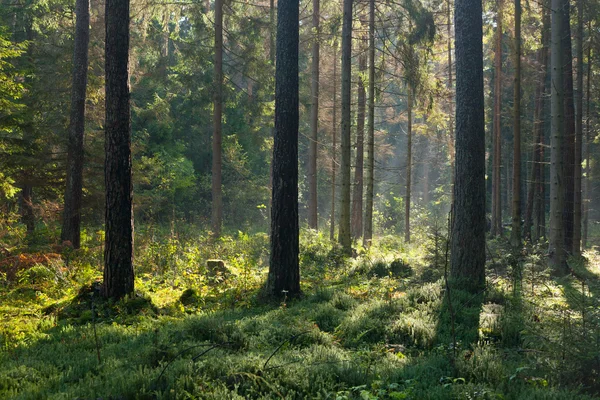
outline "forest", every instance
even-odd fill
[[[600,41],[600,0],[0,0],[0,399],[589,399],[600,398],[600,204],[592,199],[600,197],[600,71],[596,71]]]

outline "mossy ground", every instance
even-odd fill
[[[502,242],[489,242],[488,290],[477,295],[451,290],[452,308],[445,290],[443,252],[431,248],[431,240],[407,247],[396,237],[381,237],[376,246],[353,260],[342,259],[337,249],[319,234],[303,233],[301,261],[303,298],[275,304],[260,303],[258,294],[266,272],[266,237],[241,234],[212,244],[205,238],[138,241],[136,296],[112,304],[97,296],[97,281],[101,276],[97,246],[91,239],[82,250],[69,255],[69,263],[44,266],[15,282],[5,282],[0,289],[0,399],[182,399],[186,398],[385,399],[559,399],[592,398],[600,393],[600,327],[598,309],[600,258],[595,252],[586,253],[587,261],[571,260],[577,276],[554,280],[544,265],[541,249],[529,248],[521,255],[511,255]],[[220,256],[232,273],[227,277],[207,277],[202,260]]]

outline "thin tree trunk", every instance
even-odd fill
[[[486,228],[485,211],[485,139],[483,80],[482,27],[482,2],[478,0],[455,0],[455,36],[456,76],[456,155],[453,217],[451,243],[451,276],[458,284],[476,294],[485,286],[485,232]]]
[[[332,165],[331,163],[332,171],[331,196],[330,234],[330,240],[334,241],[335,235],[335,215],[336,193],[336,156],[337,152],[336,133],[338,128],[337,123],[337,44],[337,39],[335,39],[333,47],[333,107],[332,130]]]
[[[369,55],[368,80],[369,84],[368,89],[368,102],[367,145],[366,178],[366,195],[365,214],[363,244],[365,247],[370,246],[373,234],[373,214],[374,192],[374,109],[375,93],[374,89],[375,71],[375,0],[369,0]]]
[[[299,2],[292,0],[279,0],[277,12],[277,30],[276,49],[277,53],[275,109],[275,128],[273,162],[273,192],[270,246],[270,265],[266,288],[267,295],[276,298],[295,297],[300,294],[299,249],[298,198],[298,146],[299,102],[298,95],[299,7]]]
[[[352,238],[357,239],[362,236],[363,226],[363,195],[364,173],[364,143],[366,96],[365,88],[363,78],[367,68],[365,55],[359,56],[359,70],[357,96],[357,112],[356,145],[355,171],[352,201],[352,213],[351,220]]]
[[[83,174],[83,145],[85,126],[85,108],[87,81],[90,8],[89,0],[76,0],[76,18],[75,41],[74,45],[72,86],[67,165],[67,171],[62,230],[61,231],[61,240],[70,242],[75,249],[80,248],[80,229]]]
[[[512,220],[511,243],[513,247],[521,247],[521,147],[521,5],[520,0],[515,0],[515,70],[514,83],[513,128],[513,190],[512,213]]]
[[[343,5],[342,51],[342,85],[341,96],[342,108],[341,123],[342,127],[341,132],[341,194],[339,234],[339,241],[346,256],[351,254],[350,208],[350,204],[351,146],[350,134],[351,120],[351,59],[352,37],[352,0],[344,0]]]
[[[501,125],[501,108],[502,86],[502,44],[503,0],[498,0],[495,52],[495,67],[494,108],[493,151],[494,155],[493,159],[492,196],[492,221],[491,232],[492,236],[497,236],[502,234],[502,201],[501,190],[502,186],[501,169],[502,148]]]
[[[410,243],[410,219],[412,172],[412,119],[413,97],[413,89],[410,83],[408,84],[407,113],[407,154],[406,183],[405,200],[404,198],[405,206],[405,224],[404,239],[406,243]]]
[[[311,85],[311,97],[312,101],[311,110],[310,129],[311,131],[309,143],[308,170],[308,187],[309,191],[308,206],[308,222],[309,228],[318,229],[317,206],[317,149],[318,135],[319,81],[319,50],[320,37],[319,39],[320,0],[313,0],[313,13],[312,17],[313,29],[315,35],[312,48]]]
[[[104,262],[104,288],[106,297],[117,299],[134,292],[133,247],[133,214],[132,199],[133,193],[131,159],[130,100],[128,64],[129,56],[129,0],[106,0],[106,21],[105,70],[106,75],[105,92],[106,90],[105,105],[106,110],[105,139],[106,160],[105,165],[106,204],[106,218]]]
[[[222,191],[222,99],[223,73],[223,0],[215,0],[215,39],[214,43],[215,53],[213,108],[213,129],[212,152],[212,214],[211,223],[213,236],[218,238],[221,234],[221,230],[223,214]]]
[[[28,236],[34,232],[35,228],[35,217],[33,209],[33,189],[31,185],[27,183],[25,183],[22,188],[21,193],[21,219],[26,227],[26,231]]]
[[[531,240],[537,241],[539,238],[539,217],[537,213],[543,208],[543,199],[541,198],[540,183],[543,178],[544,169],[543,158],[544,126],[545,94],[547,71],[548,56],[549,16],[548,12],[544,8],[543,13],[542,42],[542,47],[538,53],[538,61],[541,68],[536,89],[535,100],[534,119],[533,123],[534,127],[534,139],[532,164],[527,201],[524,229],[525,238]],[[532,225],[535,218],[536,224],[533,228],[534,234],[532,237]]]
[[[591,199],[591,168],[590,164],[591,158],[590,159],[591,135],[590,117],[591,73],[592,53],[591,38],[588,47],[587,57],[586,96],[586,145],[585,149],[586,157],[586,172],[585,185],[584,210],[582,244],[582,248],[587,249],[589,216],[589,210]],[[591,22],[588,22],[588,30],[590,37],[592,33],[591,28]]]
[[[578,21],[576,41],[577,71],[577,86],[575,132],[575,148],[574,157],[575,161],[574,170],[574,217],[573,244],[572,249],[573,255],[578,256],[581,254],[581,241],[582,197],[582,166],[583,114],[583,47],[582,43],[583,39],[583,4],[582,0],[577,0]]]
[[[565,250],[567,254],[572,253],[573,249],[574,217],[574,197],[575,153],[575,118],[573,84],[573,73],[572,52],[570,18],[570,0],[563,0],[564,15],[562,33],[562,46],[564,67],[563,68],[564,78],[563,82],[564,86],[564,120],[565,144],[563,149],[563,153],[565,173],[565,178],[564,223],[564,230]]]
[[[448,79],[449,101],[450,111],[449,109],[448,149],[451,173],[451,204],[454,204],[454,190],[453,190],[455,179],[454,173],[455,153],[454,121],[454,106],[453,79],[452,56],[452,32],[451,9],[451,1],[447,0],[447,34],[448,38],[447,47],[447,57]]]
[[[557,274],[561,275],[567,272],[564,229],[565,225],[564,216],[565,196],[564,141],[564,114],[565,109],[564,102],[564,61],[565,51],[563,51],[563,29],[565,16],[563,0],[551,0],[552,21],[551,26],[551,111],[552,117],[550,187],[550,220],[549,243],[549,265]]]

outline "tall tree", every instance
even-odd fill
[[[448,145],[451,173],[451,193],[452,198],[451,203],[454,203],[453,195],[454,197],[454,192],[453,188],[455,180],[454,173],[455,153],[454,122],[454,107],[453,78],[452,55],[452,32],[451,9],[451,1],[447,0],[446,20],[447,28],[447,57],[448,79],[448,88],[450,100],[449,103],[450,108],[449,112],[448,133]]]
[[[106,76],[105,89],[106,94],[105,101],[106,116],[105,129],[105,178],[106,196],[104,270],[104,289],[106,297],[118,299],[134,291],[133,246],[133,216],[132,197],[133,193],[131,157],[130,102],[128,61],[129,57],[129,0],[107,0],[105,4],[106,37],[105,50],[105,72]]]
[[[502,47],[503,0],[497,0],[497,17],[494,62],[495,66],[494,73],[494,105],[493,128],[493,166],[492,189],[492,221],[491,232],[492,236],[502,235],[502,219],[501,170],[502,146],[501,123],[502,82]]]
[[[337,50],[338,44],[336,38],[333,44],[333,90],[332,121],[332,157],[331,166],[332,170],[331,193],[331,203],[330,226],[330,240],[334,241],[335,233],[335,219],[336,187],[336,165],[337,161],[336,158],[337,150],[336,135],[338,127],[337,126]]]
[[[451,249],[451,277],[473,292],[479,292],[485,285],[485,140],[483,78],[482,25],[482,0],[455,0],[455,47],[456,69],[456,152],[454,198]]]
[[[406,187],[404,203],[405,201],[405,224],[404,239],[406,243],[410,243],[410,219],[411,197],[412,171],[412,121],[413,99],[414,89],[409,77],[409,81],[407,85],[407,145]]]
[[[582,0],[577,0],[577,10],[578,18],[576,40],[577,73],[576,108],[575,131],[574,174],[574,220],[572,254],[578,256],[581,254],[581,239],[582,217],[582,166],[583,114],[583,17],[583,4]]]
[[[355,169],[352,202],[351,229],[353,238],[357,239],[362,236],[363,226],[363,199],[364,177],[364,145],[366,94],[364,82],[365,74],[367,67],[367,59],[364,48],[361,44],[360,48],[361,54],[359,57],[359,67],[357,91],[357,113],[356,136],[356,146]]]
[[[564,188],[565,192],[564,205],[564,232],[565,250],[569,255],[573,250],[574,218],[574,198],[575,154],[575,118],[573,84],[573,71],[572,48],[570,17],[570,0],[563,0],[562,5],[563,13],[562,42],[563,60],[564,64],[563,69],[564,79],[563,77],[564,137],[564,143],[563,154],[565,174]]]
[[[352,0],[343,0],[342,50],[342,69],[341,76],[342,80],[341,97],[341,123],[342,127],[341,132],[341,192],[340,209],[339,240],[345,254],[351,255],[350,205],[351,156],[351,135],[350,131],[351,123],[351,59],[352,37]]]
[[[83,143],[85,127],[85,110],[87,79],[90,12],[89,0],[77,0],[75,10],[76,16],[75,39],[73,57],[73,69],[70,118],[66,183],[63,218],[61,237],[62,241],[70,241],[74,248],[80,248],[80,229],[83,176]]]
[[[215,36],[214,45],[215,57],[214,61],[213,128],[212,155],[212,217],[211,222],[213,235],[216,237],[220,236],[223,214],[222,187],[222,101],[223,73],[223,0],[215,0]]]
[[[312,47],[311,84],[311,101],[310,132],[308,166],[308,187],[309,191],[308,208],[308,224],[311,229],[318,229],[317,194],[317,153],[318,131],[319,107],[319,80],[320,40],[319,29],[320,13],[320,0],[313,0],[313,9],[312,20],[314,37]]]
[[[590,110],[591,80],[592,46],[591,45],[591,21],[588,21],[588,30],[590,37],[587,50],[587,63],[586,86],[586,145],[585,149],[586,157],[586,175],[585,184],[584,209],[582,243],[582,249],[587,247],[588,232],[590,199],[591,188],[590,184],[591,180],[590,152],[591,142]]]
[[[512,218],[511,243],[513,247],[520,247],[521,241],[521,4],[520,0],[515,0],[515,38],[514,61],[515,65],[514,86],[513,123],[513,183]]]
[[[373,233],[373,211],[374,189],[374,116],[375,88],[374,84],[375,78],[375,0],[369,0],[369,51],[368,82],[368,102],[367,145],[366,176],[366,196],[364,228],[363,243],[365,247],[370,245]]]
[[[279,0],[277,9],[276,68],[275,109],[275,129],[273,159],[273,185],[270,248],[270,265],[266,289],[268,295],[275,298],[294,297],[300,294],[299,248],[298,197],[298,151],[299,97],[298,61],[299,57],[299,2],[292,0]]]
[[[551,29],[551,152],[550,179],[550,216],[549,239],[549,266],[558,274],[563,274],[567,272],[564,229],[565,183],[564,154],[564,93],[564,55],[562,38],[564,34],[563,29],[565,16],[563,0],[551,0],[551,7],[552,16]]]

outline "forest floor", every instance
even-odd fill
[[[478,295],[445,290],[446,241],[442,234],[424,234],[418,245],[406,245],[395,236],[380,237],[369,251],[360,248],[357,259],[344,259],[327,238],[313,232],[303,232],[301,240],[302,298],[274,304],[261,303],[259,294],[266,272],[268,238],[263,234],[251,235],[240,233],[211,244],[209,238],[159,233],[139,228],[136,239],[136,296],[116,303],[104,302],[97,293],[100,276],[102,232],[85,234],[81,251],[49,245],[49,240],[39,237],[24,244],[14,240],[0,258],[0,399],[186,399],[191,398],[238,399],[555,399],[596,398],[600,393],[600,254],[588,252],[585,259],[570,260],[575,274],[557,279],[546,269],[542,247],[528,247],[520,254],[513,254],[502,240],[488,241],[487,289]],[[224,260],[228,271],[206,271],[206,259],[218,257]]]

